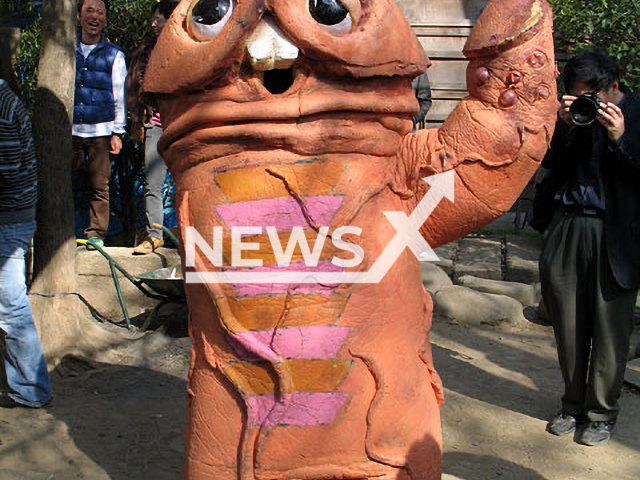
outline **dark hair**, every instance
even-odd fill
[[[585,84],[595,92],[603,90],[608,90],[615,82],[620,80],[620,70],[615,60],[603,51],[594,49],[584,51],[569,60],[564,69],[563,75],[565,91],[569,92],[575,84],[580,82]]]
[[[179,2],[175,0],[160,0],[152,6],[152,11],[151,9],[152,14],[158,11],[165,19],[169,19],[170,16],[177,6]]]
[[[77,6],[77,10],[78,14],[80,14],[82,9],[82,7],[85,2],[85,0],[79,0]],[[109,0],[99,0],[102,1],[104,3],[106,12],[104,13],[108,13],[109,9]]]

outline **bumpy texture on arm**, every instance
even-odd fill
[[[428,188],[422,177],[453,169],[456,173],[455,204],[436,210],[422,228],[422,233],[432,247],[440,245],[473,231],[507,211],[522,191],[544,157],[553,133],[557,109],[556,88],[556,68],[553,56],[552,13],[548,4],[540,0],[516,0],[508,2],[491,2],[477,23],[463,51],[470,60],[467,72],[469,96],[461,102],[439,130],[420,131],[406,137],[397,157],[399,167],[395,190],[408,197],[405,208],[411,212]]]

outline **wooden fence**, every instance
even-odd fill
[[[403,12],[432,62],[428,72],[432,90],[433,104],[427,116],[426,127],[431,128],[439,126],[463,97],[467,95],[466,84],[466,70],[467,62],[462,53],[463,46],[474,24],[488,0],[395,0]]]

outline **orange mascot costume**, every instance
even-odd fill
[[[158,105],[165,131],[158,147],[175,179],[193,350],[190,370],[185,478],[191,480],[439,480],[442,451],[439,410],[443,387],[433,366],[429,340],[432,301],[420,282],[419,255],[432,258],[431,248],[472,232],[508,210],[538,167],[553,133],[557,109],[551,11],[545,0],[491,0],[466,43],[468,95],[439,129],[412,132],[411,117],[419,109],[410,82],[431,64],[393,0],[182,0],[164,29],[148,65],[143,84],[147,97]]]

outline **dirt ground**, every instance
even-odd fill
[[[594,448],[579,446],[566,437],[558,438],[544,432],[545,420],[558,409],[561,378],[556,362],[553,337],[551,328],[532,324],[518,327],[488,326],[471,327],[436,318],[432,336],[436,366],[446,386],[446,402],[442,409],[444,440],[444,480],[603,480],[636,480],[640,477],[640,392],[624,387],[620,403],[622,411],[613,440],[605,446]],[[135,340],[123,338],[122,345],[113,349],[109,363],[91,363],[68,358],[52,374],[55,397],[52,405],[44,410],[0,409],[0,480],[179,480],[181,476],[186,416],[186,384],[190,344],[182,326],[174,327],[172,337],[159,330]]]

